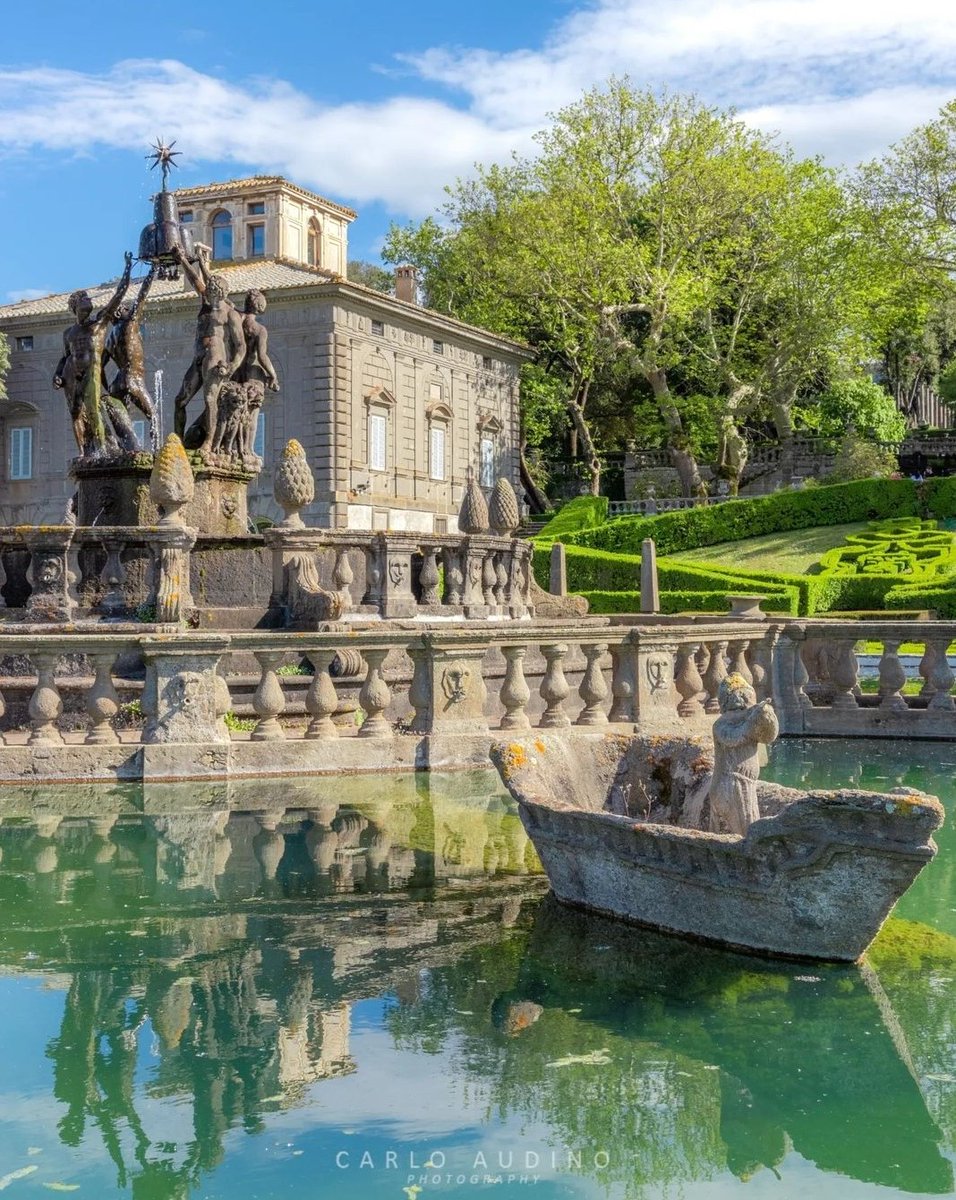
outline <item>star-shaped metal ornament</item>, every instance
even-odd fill
[[[160,166],[163,179],[163,188],[165,192],[169,171],[176,166],[175,158],[180,156],[182,152],[175,151],[173,147],[177,144],[175,140],[167,144],[163,139],[158,137],[150,154],[145,157],[152,160],[150,169]]]

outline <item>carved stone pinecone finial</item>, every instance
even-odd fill
[[[275,474],[274,491],[275,500],[283,509],[285,516],[280,524],[282,528],[304,528],[304,523],[299,511],[314,500],[315,490],[314,480],[302,445],[295,439],[290,439],[283,452]]]
[[[489,530],[489,512],[487,503],[483,494],[476,481],[473,468],[468,467],[466,486],[458,518],[459,531],[465,534],[486,534]]]
[[[156,457],[150,479],[150,497],[160,510],[160,525],[183,525],[179,511],[193,498],[195,487],[194,478],[186,452],[180,439],[176,434],[169,434]]]
[[[520,523],[520,515],[517,498],[512,486],[506,478],[502,477],[496,481],[490,500],[489,509],[490,526],[495,533],[503,537],[508,537],[515,531]]]

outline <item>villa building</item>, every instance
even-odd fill
[[[530,354],[524,346],[418,305],[412,269],[398,268],[394,296],[346,281],[347,231],[355,213],[278,177],[256,177],[177,191],[181,218],[192,225],[195,240],[212,248],[213,269],[225,275],[233,302],[241,309],[246,291],[259,288],[269,303],[263,318],[282,390],[266,394],[255,445],[265,466],[249,488],[249,513],[255,518],[280,516],[272,501],[273,469],[287,441],[294,436],[304,446],[316,480],[315,502],[304,514],[309,524],[339,528],[453,532],[469,466],[488,489],[503,474],[519,491],[518,369]],[[3,457],[0,484],[0,524],[60,521],[74,488],[67,466],[77,452],[63,394],[51,386],[65,328],[72,322],[67,292],[0,307],[0,329],[9,337],[11,365],[0,416]],[[153,436],[159,439],[173,428],[173,400],[193,353],[198,299],[186,279],[154,282],[143,321],[148,380],[158,409]],[[106,301],[115,282],[88,289],[97,305]],[[141,420],[137,431],[146,446],[151,432]],[[189,408],[190,421],[200,410],[198,397]]]

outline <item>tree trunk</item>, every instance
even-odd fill
[[[779,469],[781,487],[788,487],[792,485],[794,469],[794,433],[791,413],[793,397],[792,393],[780,393],[774,395],[771,400],[772,413],[775,430],[780,448]]]
[[[673,464],[679,475],[683,494],[688,497],[700,497],[705,490],[696,459],[688,441],[679,412],[674,404],[664,370],[658,368],[644,371],[652,390],[667,431],[667,448]]]
[[[574,395],[568,402],[569,413],[577,440],[590,471],[590,494],[595,496],[600,495],[601,463],[584,414],[584,410],[590,386],[590,380],[580,383]]]
[[[537,516],[548,510],[548,501],[545,495],[534,481],[530,468],[525,456],[525,445],[522,441],[519,453],[519,461],[520,479],[526,495],[530,508]]]

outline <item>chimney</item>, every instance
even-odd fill
[[[411,303],[417,303],[417,268],[408,264],[397,266],[395,270],[395,295],[397,299]]]

